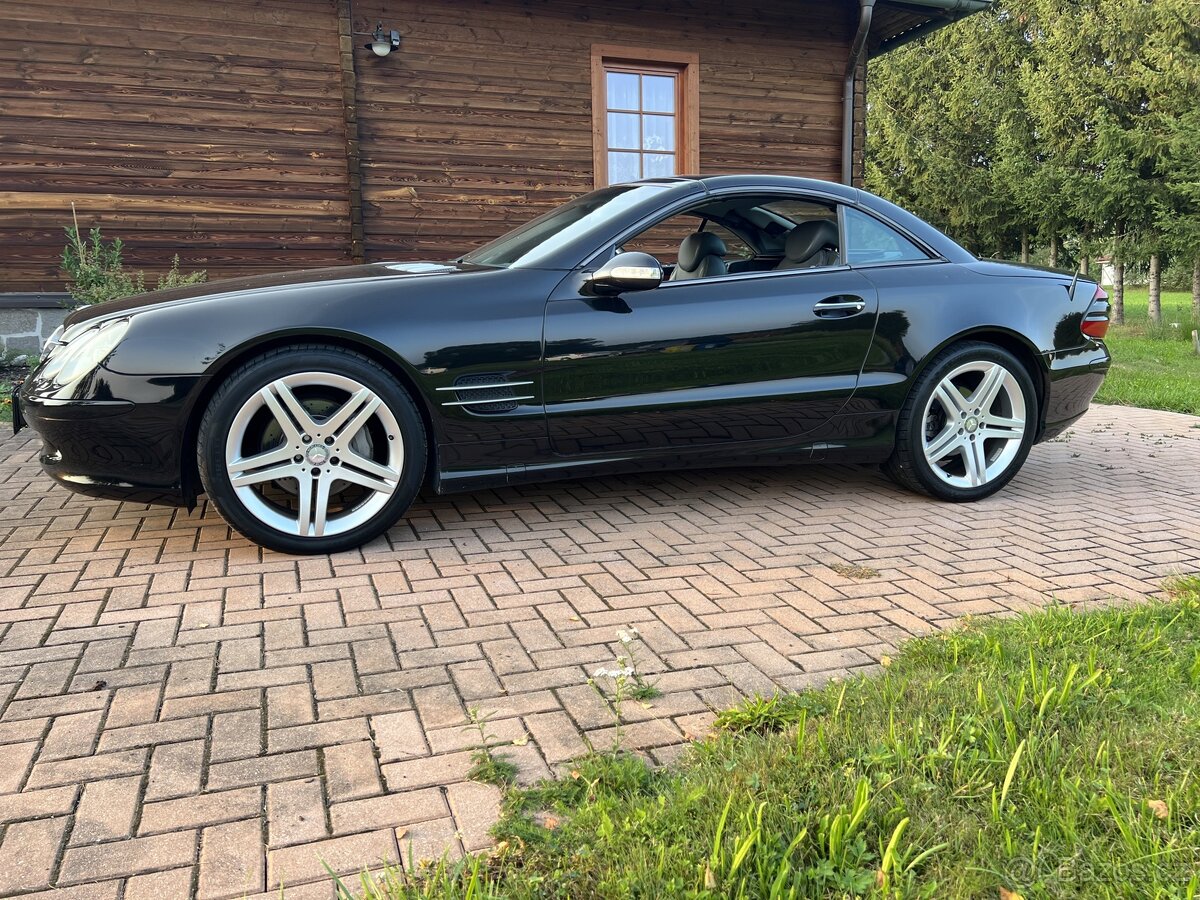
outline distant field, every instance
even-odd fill
[[[1145,289],[1126,291],[1126,325],[1110,327],[1107,343],[1114,359],[1110,373],[1096,398],[1097,402],[1160,409],[1200,415],[1200,357],[1194,351],[1191,341],[1191,331],[1200,327],[1192,317],[1190,293],[1166,291],[1163,295],[1163,321],[1157,325],[1149,321],[1147,313],[1148,295]]]

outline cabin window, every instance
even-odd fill
[[[658,177],[697,173],[699,169],[697,131],[698,56],[685,53],[652,53],[643,49],[595,46],[592,55],[595,183],[597,187]]]
[[[928,256],[910,241],[887,225],[870,216],[849,207],[844,207],[846,237],[848,248],[848,261],[852,264],[875,264],[927,260]]]

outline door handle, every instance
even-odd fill
[[[815,314],[821,317],[833,318],[846,317],[862,312],[866,307],[866,302],[860,297],[852,295],[836,295],[819,301],[814,307]]]

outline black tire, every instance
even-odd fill
[[[198,430],[197,458],[200,477],[207,495],[224,519],[243,536],[264,547],[290,554],[327,554],[355,548],[385,532],[407,511],[422,485],[428,445],[421,415],[406,390],[391,375],[368,357],[345,348],[311,344],[276,348],[239,366],[223,380],[208,404]],[[303,448],[297,438],[297,455],[281,463],[311,466],[304,471],[315,479],[311,487],[297,475],[254,485],[254,497],[246,493],[246,484],[235,488],[229,470],[239,459],[227,460],[227,447],[239,446],[238,454],[247,458],[260,450],[253,448],[255,428],[262,436],[262,452],[290,453],[289,437],[269,408],[249,413],[264,389],[286,378],[296,379],[291,394],[312,417],[308,425],[330,418],[340,402],[350,409],[351,381],[368,390],[381,402],[352,435],[348,428],[359,420],[357,415],[350,416],[344,434],[347,448],[365,440],[363,453],[345,452],[345,462],[334,455],[321,459],[321,453],[332,454],[338,447],[323,449],[317,445],[342,441],[342,437],[315,440],[306,434]],[[399,477],[379,481],[392,491],[354,485],[337,477],[346,472],[371,479],[354,468],[356,461],[388,468]],[[318,476],[329,476],[329,518],[316,523],[311,509],[321,505]],[[293,534],[281,529],[289,492],[295,497],[296,529]],[[300,490],[308,491],[308,520],[301,526]],[[307,430],[299,418],[291,414],[289,424],[299,432]],[[279,503],[279,525],[268,524],[274,506]],[[313,373],[326,383],[305,383],[306,376]],[[336,498],[348,498],[335,510]],[[324,528],[346,530],[324,534]]]
[[[1020,470],[1033,443],[1038,419],[1038,400],[1032,379],[1026,367],[1010,352],[993,344],[974,341],[956,344],[942,351],[918,378],[898,416],[896,443],[892,454],[882,467],[892,479],[905,488],[951,502],[968,502],[983,499],[1002,489]],[[934,392],[947,376],[964,366],[976,363],[997,363],[1012,375],[1020,389],[1025,405],[1024,430],[1015,453],[1002,471],[979,486],[963,487],[950,484],[936,472],[926,456],[924,446],[928,421],[926,417]]]

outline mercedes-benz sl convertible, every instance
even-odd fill
[[[427,482],[438,493],[627,470],[835,461],[880,463],[901,485],[949,501],[974,501],[996,492],[1017,474],[1033,444],[1055,436],[1083,414],[1109,368],[1107,298],[1096,283],[1070,274],[978,259],[934,228],[883,199],[846,186],[777,175],[659,179],[610,187],[577,198],[454,262],[375,264],[282,274],[158,292],[73,311],[14,398],[15,427],[28,423],[42,436],[45,472],[70,489],[105,497],[193,505],[203,491],[234,529],[266,547],[293,553],[331,552],[360,545],[395,524]]]

